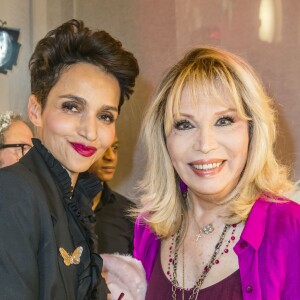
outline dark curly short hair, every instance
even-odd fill
[[[42,39],[38,42],[32,55],[29,62],[29,66],[31,78],[31,93],[36,96],[44,109],[47,98],[50,91],[57,82],[63,70],[69,66],[81,62],[86,62],[98,66],[106,72],[113,75],[118,81],[121,93],[120,92],[119,111],[126,97],[128,100],[134,88],[136,78],[139,73],[139,67],[136,59],[133,54],[123,49],[121,42],[115,39],[105,31],[101,30],[92,30],[84,25],[83,21],[72,19],[51,31]]]

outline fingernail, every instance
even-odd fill
[[[119,297],[118,300],[121,300],[124,296],[125,294],[122,292]]]

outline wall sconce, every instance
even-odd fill
[[[6,21],[4,21],[0,20],[0,73],[6,74],[7,70],[11,70],[14,64],[15,66],[16,64],[19,51],[21,44],[18,43],[19,31],[19,30],[4,28],[4,25],[7,25]]]

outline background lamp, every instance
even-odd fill
[[[16,64],[19,51],[21,45],[18,43],[19,31],[14,29],[4,28],[5,23],[7,22],[0,20],[0,73],[6,74],[8,69],[11,70],[14,64],[15,66]]]

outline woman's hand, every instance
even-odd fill
[[[101,254],[103,261],[103,266],[102,275],[105,279],[110,292],[107,299],[110,300],[144,300],[146,292],[147,285],[146,281],[145,272],[141,263],[141,262],[132,257],[128,255],[110,254]]]

